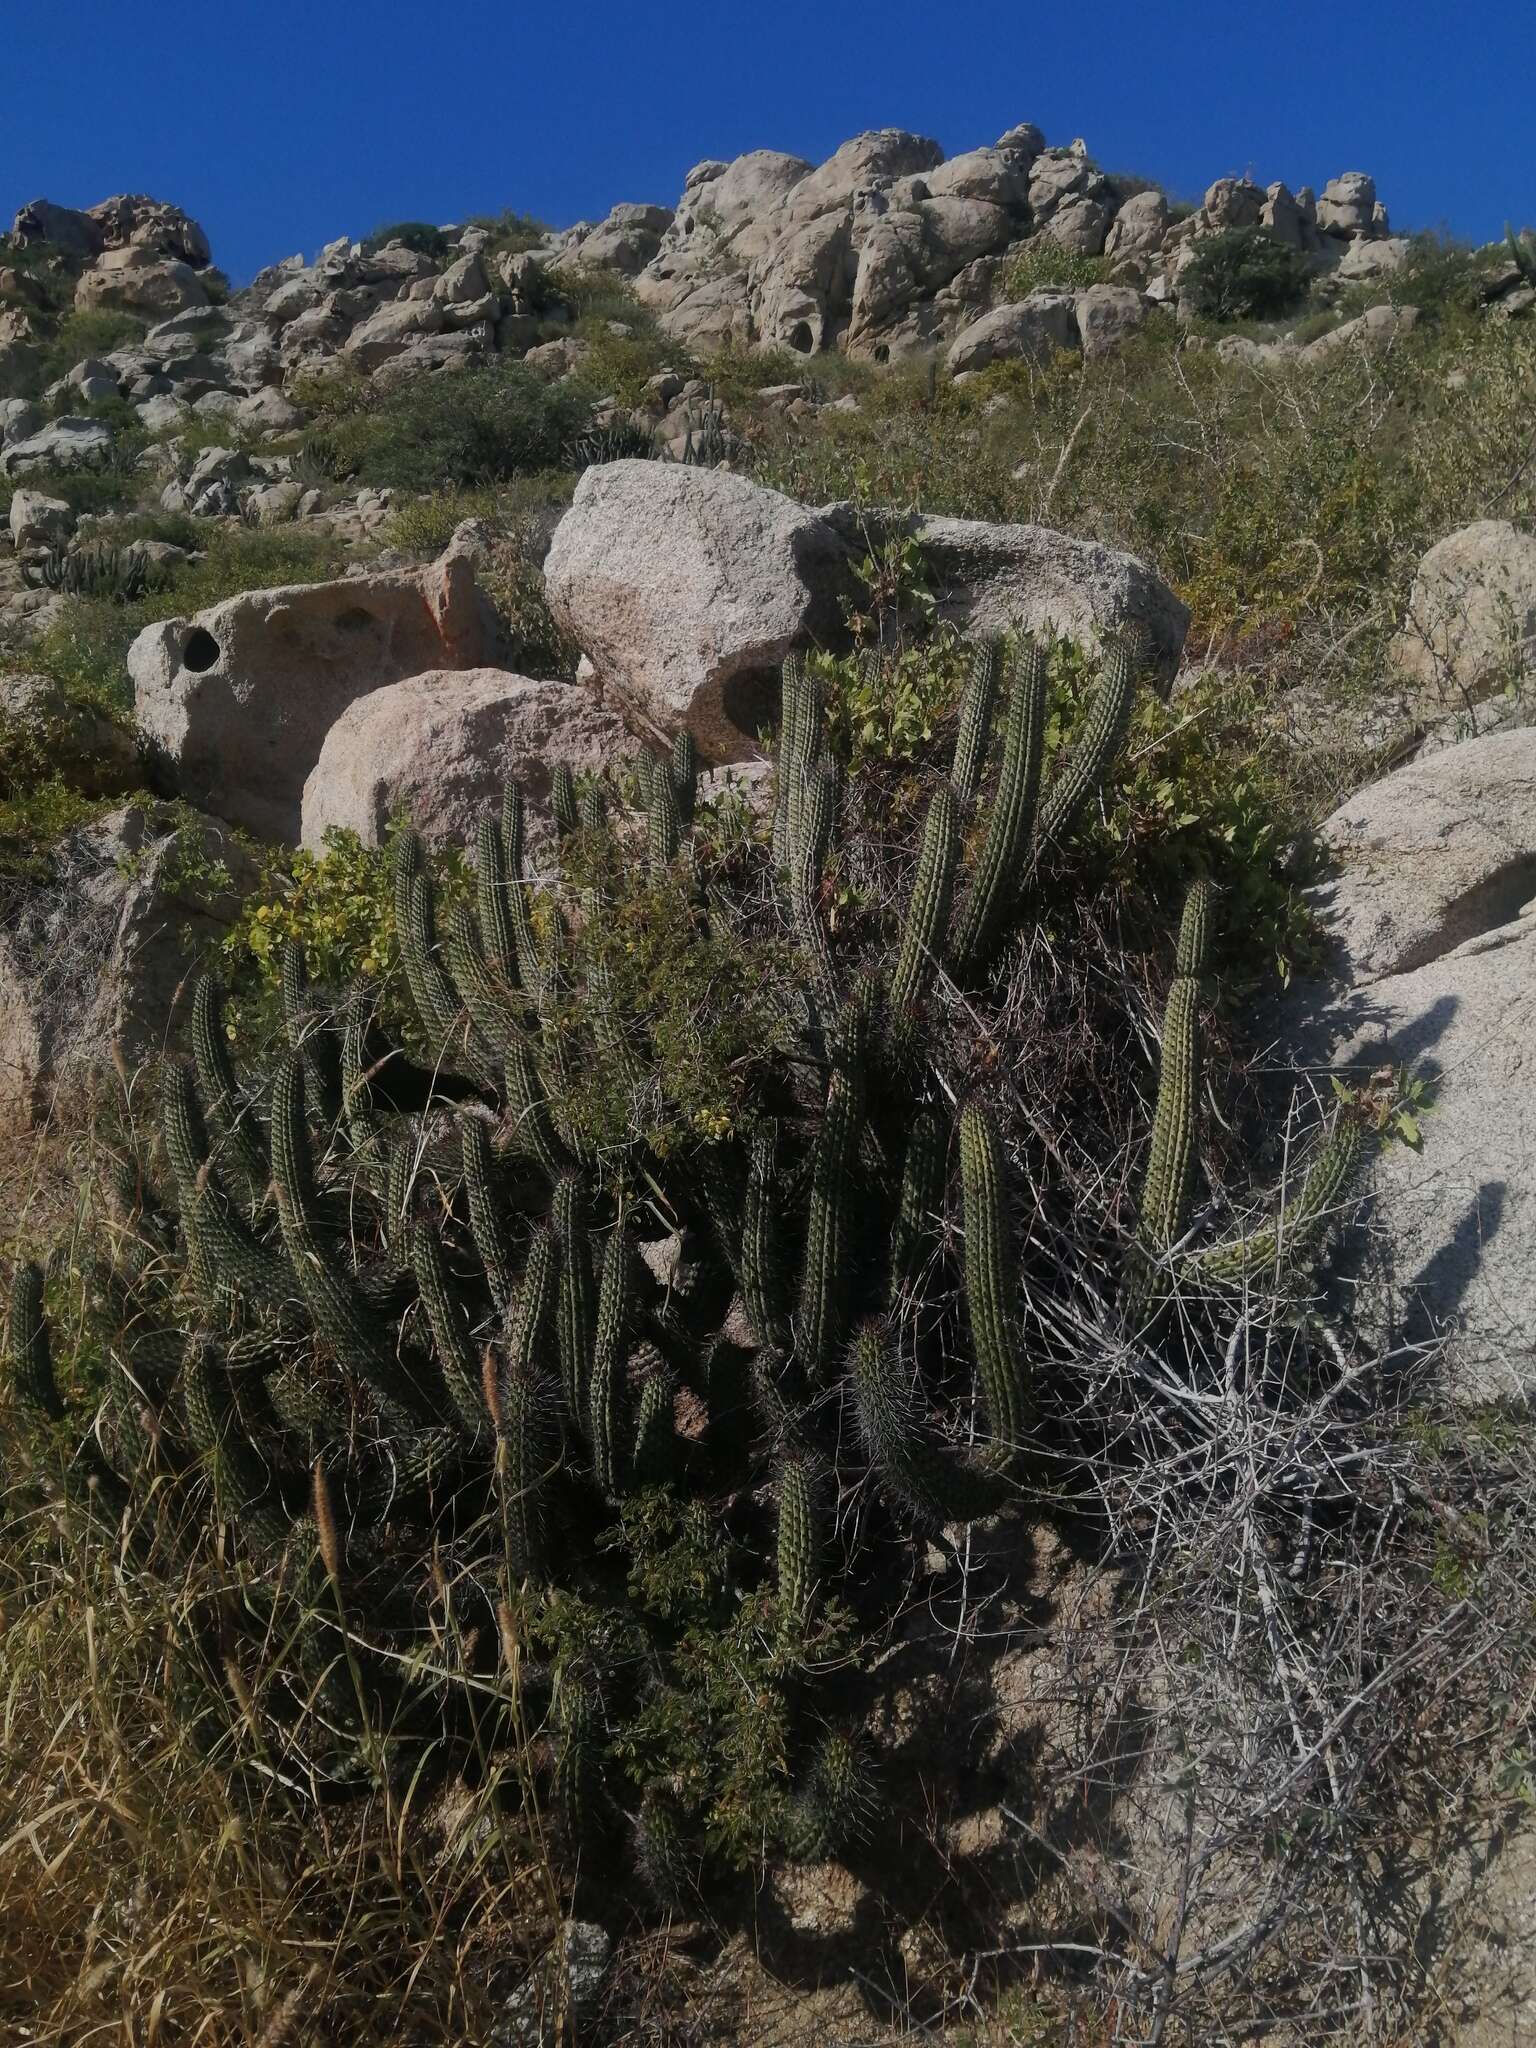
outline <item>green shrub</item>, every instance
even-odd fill
[[[522,473],[557,467],[565,444],[585,423],[591,407],[585,395],[543,382],[517,363],[502,363],[450,375],[418,377],[375,398],[367,410],[338,417],[332,432],[341,455],[362,482],[424,492],[457,488],[478,489]]]
[[[66,312],[42,352],[39,374],[39,389],[52,383],[88,357],[99,357],[137,344],[146,332],[146,322],[129,314],[107,308]]]
[[[448,255],[452,246],[450,236],[440,227],[421,221],[402,221],[381,226],[366,238],[362,246],[365,252],[372,253],[390,243],[400,243],[413,252],[427,256],[440,265]]]
[[[519,253],[536,248],[544,242],[549,232],[547,225],[528,215],[509,210],[494,215],[473,215],[467,224],[487,231],[491,238],[483,252],[487,259],[498,255]]]
[[[1304,256],[1261,228],[1228,229],[1197,242],[1195,255],[1180,276],[1180,292],[1199,316],[1222,324],[1245,319],[1273,319],[1293,309],[1304,298],[1311,272]]]
[[[1086,256],[1067,250],[1044,229],[1032,235],[1023,250],[1008,266],[1001,283],[1002,295],[1010,301],[1024,298],[1035,290],[1068,290],[1082,288],[1103,280],[1106,267],[1103,259]]]

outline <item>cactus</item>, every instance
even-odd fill
[[[1024,862],[1034,822],[1043,742],[1045,701],[1045,664],[1040,650],[1031,644],[1025,646],[1012,676],[1000,778],[969,892],[957,918],[953,939],[953,955],[964,970],[973,971],[985,965],[1000,940],[1024,877]]]
[[[898,1016],[913,1008],[926,994],[939,960],[949,918],[959,846],[957,808],[954,793],[942,784],[930,799],[910,902],[903,928],[901,946],[891,980],[891,1003]]]
[[[552,771],[550,800],[551,811],[557,834],[562,837],[578,829],[580,823],[574,777],[570,764],[559,761]]]
[[[803,1861],[821,1861],[840,1853],[861,1833],[868,1804],[866,1789],[868,1768],[857,1744],[847,1735],[834,1729],[823,1736],[812,1757],[804,1788],[792,1804],[786,1818],[784,1841],[789,1855]]]
[[[802,1288],[796,1331],[796,1351],[802,1366],[813,1382],[825,1380],[840,1346],[850,1311],[854,1176],[865,1104],[868,1024],[864,1006],[855,1000],[847,1005],[839,1025],[822,1126],[815,1149]]]
[[[524,870],[522,798],[514,786],[475,839],[474,905],[441,920],[420,837],[398,834],[391,857],[403,974],[318,999],[294,948],[284,969],[286,1043],[275,1058],[235,1066],[211,980],[193,1003],[194,1070],[167,1061],[160,1098],[174,1202],[121,1162],[108,1259],[85,1256],[84,1311],[105,1369],[53,1378],[36,1267],[16,1276],[0,1423],[53,1495],[110,1506],[113,1561],[174,1556],[178,1581],[238,1590],[218,1615],[219,1659],[237,1696],[239,1727],[328,1795],[444,1770],[501,1773],[511,1744],[534,1812],[558,1803],[578,1844],[621,1816],[657,1895],[682,1899],[699,1871],[759,1860],[774,1839],[820,1856],[858,1829],[860,1751],[825,1725],[893,1587],[908,1585],[918,1533],[998,1512],[1016,1499],[1038,1391],[1065,1369],[1058,1252],[1073,1206],[1046,1183],[1016,1269],[1006,1160],[1019,1143],[1043,1183],[1054,1158],[1028,1089],[1008,1138],[972,1093],[1010,1080],[1009,998],[984,977],[1041,877],[1030,855],[1077,815],[1066,794],[1106,772],[1126,679],[1114,663],[1033,831],[1044,685],[1040,655],[1025,649],[1012,682],[996,790],[956,915],[961,836],[984,777],[1002,657],[984,649],[967,685],[952,784],[936,783],[915,846],[835,841],[870,810],[826,752],[821,683],[788,663],[773,848],[693,838],[698,759],[687,737],[643,765],[644,810],[557,785],[562,839],[535,895]],[[1193,1157],[1194,1021],[1211,911],[1204,891],[1190,900],[1178,950],[1138,1271],[1174,1250]],[[1322,1143],[1293,1201],[1252,1236],[1186,1256],[1213,1316],[1234,1313],[1222,1290],[1316,1244],[1365,1140],[1352,1120]],[[685,1248],[677,1270],[653,1276],[635,1243],[662,1234]],[[882,884],[906,862],[914,879],[900,921],[882,922]],[[960,1101],[955,1216],[946,1215],[951,1102]],[[95,1425],[62,1457],[87,1388],[100,1388]],[[833,864],[851,882],[847,917],[825,915]],[[830,1541],[832,1508],[847,1506],[851,1573]],[[931,1001],[939,962],[958,986]]]
[[[1004,1253],[1003,1173],[1001,1151],[995,1131],[980,1105],[968,1103],[960,1117],[960,1148],[965,1239],[965,1287],[979,1382],[991,1434],[993,1463],[1005,1468],[1019,1449],[1028,1423],[1031,1406],[1025,1371],[1008,1308]]]
[[[787,1632],[803,1637],[814,1618],[819,1592],[821,1549],[816,1474],[808,1458],[798,1456],[787,1458],[780,1468],[777,1497],[777,1579],[780,1625]]]
[[[603,1256],[591,1369],[586,1390],[587,1429],[596,1483],[611,1498],[623,1489],[624,1471],[621,1434],[623,1405],[625,1345],[633,1313],[634,1259],[628,1235],[622,1227],[612,1232]]]
[[[1233,1243],[1200,1249],[1188,1257],[1187,1269],[1207,1281],[1237,1285],[1247,1284],[1283,1263],[1296,1263],[1313,1251],[1343,1202],[1367,1150],[1366,1130],[1358,1121],[1340,1120],[1320,1143],[1308,1165],[1298,1195],[1284,1207],[1276,1221]]]
[[[597,1321],[588,1226],[582,1178],[576,1172],[563,1172],[554,1183],[553,1228],[559,1255],[558,1309],[558,1352],[567,1411],[581,1436],[588,1428],[585,1392]]]
[[[1211,916],[1210,884],[1200,881],[1190,889],[1183,909],[1176,954],[1176,971],[1165,1012],[1155,1113],[1139,1209],[1138,1237],[1143,1252],[1154,1258],[1168,1254],[1186,1229],[1194,1173],[1198,1101],[1201,1085],[1201,1056],[1199,1026],[1200,976],[1206,962]]]
[[[1060,843],[1071,831],[1088,800],[1102,788],[1110,768],[1123,743],[1134,706],[1136,690],[1136,660],[1132,649],[1123,639],[1110,641],[1104,654],[1099,684],[1081,729],[1052,778],[1040,808],[1037,840],[1040,851]]]
[[[980,789],[1002,667],[1003,647],[999,640],[984,642],[974,654],[961,706],[950,781],[958,804],[968,809],[974,803]]]

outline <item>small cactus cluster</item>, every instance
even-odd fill
[[[666,1730],[714,1711],[677,1614],[707,1579],[733,1643],[753,1644],[755,1709],[767,1716],[757,1846],[825,1857],[856,1838],[868,1812],[867,1767],[827,1649],[873,1581],[849,1551],[997,1513],[1043,1479],[1034,1436],[1047,1347],[1026,1322],[1009,1162],[1000,1119],[965,1073],[947,1073],[939,1006],[995,1007],[997,956],[1039,898],[1045,863],[1110,772],[1137,688],[1133,654],[1111,646],[1094,701],[1042,793],[1045,662],[1030,645],[979,650],[961,708],[953,772],[932,789],[904,899],[877,934],[847,946],[827,915],[845,795],[814,676],[787,664],[771,845],[747,835],[727,859],[704,831],[692,740],[643,762],[636,809],[557,772],[551,794],[558,871],[533,874],[517,788],[475,840],[472,903],[447,907],[414,831],[393,842],[394,903],[409,1031],[392,1037],[373,988],[312,989],[297,943],[282,962],[283,1041],[270,1061],[236,1066],[215,981],[197,988],[190,1060],[164,1072],[159,1159],[124,1168],[112,1241],[85,1290],[108,1376],[89,1426],[54,1378],[40,1270],[21,1268],[10,1305],[8,1370],[35,1480],[126,1555],[142,1539],[192,1572],[218,1559],[200,1638],[183,1646],[245,1746],[290,1783],[343,1786],[476,1754],[542,1726],[550,1805],[577,1846],[628,1831],[635,1868],[665,1901],[676,1901],[722,1842],[720,1775],[667,1747]],[[777,1038],[749,1070],[730,1118],[685,1142],[647,1110],[675,1088],[670,1043],[624,976],[626,888],[672,912],[692,949],[728,929],[780,962]],[[1192,1176],[1198,985],[1210,897],[1198,890],[1184,918],[1137,1256],[1149,1271],[1178,1239]],[[610,1075],[634,1114],[596,1129],[579,1108],[593,1072]],[[693,1563],[669,1574],[640,1535],[663,1507]],[[1328,1207],[1329,1188],[1309,1186],[1275,1229],[1294,1238]],[[1224,1255],[1244,1271],[1269,1254],[1257,1243]],[[740,1757],[733,1750],[728,1805],[741,1806]]]
[[[60,593],[130,604],[145,595],[153,587],[152,562],[138,549],[94,545],[71,548],[55,546],[37,562],[23,565],[23,577],[33,588],[45,588]]]

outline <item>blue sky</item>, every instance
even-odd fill
[[[1290,0],[1280,8],[1095,0],[1093,7],[1000,0],[796,0],[690,8],[644,0],[488,4],[488,0],[148,0],[77,0],[47,12],[34,0],[13,0],[0,88],[0,214],[37,195],[82,206],[119,190],[143,190],[184,205],[208,230],[216,258],[241,282],[267,261],[402,217],[444,220],[511,207],[563,225],[626,198],[673,202],[692,162],[772,146],[818,160],[859,129],[896,124],[934,136],[952,153],[1032,118],[1054,143],[1081,134],[1105,169],[1141,173],[1190,198],[1224,173],[1318,185],[1344,168],[1372,171],[1397,224],[1490,239],[1506,220],[1536,221],[1536,11],[1534,1]]]

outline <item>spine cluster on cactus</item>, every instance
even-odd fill
[[[11,1293],[8,1369],[38,1466],[100,1499],[185,1500],[185,1542],[232,1547],[250,1581],[250,1626],[293,1645],[294,1670],[267,1694],[305,1724],[315,1773],[351,1783],[362,1739],[485,1738],[487,1698],[518,1720],[497,1646],[576,1607],[612,1620],[647,1502],[766,1525],[757,1552],[721,1537],[721,1558],[751,1557],[732,1598],[768,1600],[793,1782],[782,1785],[781,1838],[804,1854],[828,1854],[858,1829],[863,1803],[860,1753],[813,1705],[817,1632],[829,1628],[838,1501],[857,1493],[874,1533],[968,1521],[1008,1506],[1027,1476],[1043,1365],[1026,1303],[1005,1121],[946,1060],[930,1021],[950,997],[981,1006],[1009,935],[1044,885],[1042,857],[1104,781],[1126,726],[1135,662],[1113,650],[1083,729],[1041,799],[1046,664],[1031,647],[981,649],[965,694],[952,776],[932,789],[904,904],[856,953],[826,912],[845,791],[826,746],[821,684],[798,660],[787,664],[771,851],[734,882],[711,865],[693,740],[645,762],[638,817],[556,772],[554,870],[530,876],[520,792],[478,828],[473,906],[443,920],[421,837],[397,835],[392,880],[411,1052],[389,1039],[373,991],[310,988],[296,947],[283,961],[285,1045],[268,1073],[237,1070],[212,982],[193,1003],[193,1065],[168,1064],[161,1108],[173,1199],[159,1200],[137,1166],[124,1196],[149,1255],[125,1258],[99,1289],[117,1415],[99,1431],[119,1462],[109,1468],[53,1380],[39,1269],[24,1266]],[[598,1143],[576,1107],[591,1071],[666,1101],[677,1082],[649,983],[630,983],[617,872],[676,907],[690,946],[749,930],[771,960],[809,963],[778,992],[782,1057],[747,1057],[733,1112],[686,1141],[635,1125]],[[544,1696],[558,1810],[577,1841],[626,1808],[659,1891],[678,1897],[706,1854],[709,1816],[685,1776],[627,1784],[611,1729],[636,1671],[665,1667],[671,1622],[622,1670],[604,1661],[604,1626],[558,1651]],[[1162,1259],[1179,1238],[1189,1197],[1199,1076],[1196,1005],[1210,901],[1198,891],[1185,915],[1143,1208],[1142,1251]],[[446,1559],[484,1612],[461,1620],[463,1673],[420,1655]],[[1288,1244],[1315,1230],[1343,1186],[1343,1141],[1326,1151],[1274,1231]],[[286,1587],[317,1586],[331,1640],[272,1623]],[[1265,1233],[1205,1259],[1212,1277],[1252,1271],[1273,1255]],[[323,1738],[297,1704],[325,1696]],[[325,1693],[317,1674],[341,1666],[347,1682]],[[215,1660],[232,1669],[225,1617]],[[378,1713],[347,1698],[386,1691]]]

